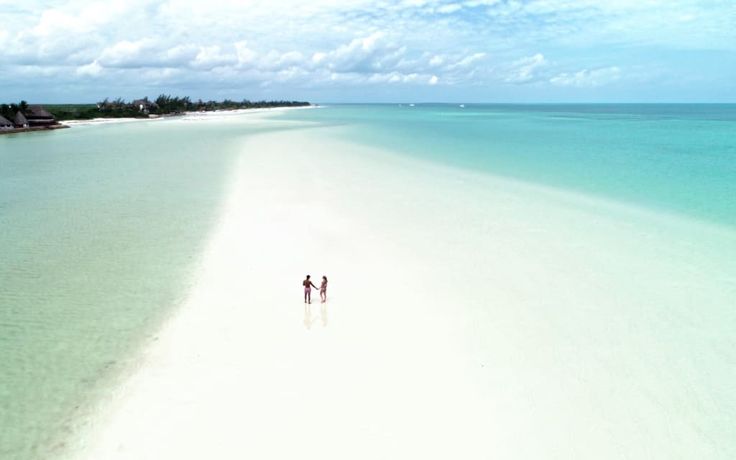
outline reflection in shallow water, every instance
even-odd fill
[[[326,302],[321,303],[320,314],[320,318],[322,322],[322,327],[326,327],[328,322],[327,311],[327,306]]]
[[[304,309],[304,319],[303,323],[307,329],[311,329],[312,323],[313,325],[313,320],[311,312],[311,304],[306,304],[305,302]]]
[[[318,320],[321,321],[323,327],[326,327],[328,323],[327,304],[325,303],[321,303],[319,316],[312,316],[311,304],[304,304],[304,315],[303,324],[309,331],[312,327]]]

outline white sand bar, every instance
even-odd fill
[[[726,230],[537,187],[420,162],[334,140],[333,127],[263,134],[247,138],[218,229],[213,233],[194,292],[146,352],[139,370],[120,388],[108,413],[86,439],[79,458],[102,459],[521,459],[726,458],[734,456],[734,312],[723,313],[734,293],[736,238]],[[309,272],[317,282],[324,273],[330,278],[329,303],[303,308],[300,281]]]

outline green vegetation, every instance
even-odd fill
[[[16,103],[6,104],[0,104],[0,116],[4,117],[12,122],[15,116],[18,111],[25,111],[28,107],[28,103],[24,100],[17,104]]]
[[[203,111],[226,110],[260,108],[285,107],[309,106],[309,102],[293,101],[250,101],[246,99],[241,101],[237,101],[226,99],[222,101],[204,101],[200,99],[194,102],[188,97],[173,97],[169,95],[160,95],[153,103],[154,107],[151,111],[151,113],[163,114],[178,113],[186,111]],[[148,99],[142,100],[148,102]]]
[[[63,105],[45,105],[46,110],[53,114],[57,121],[72,120],[84,120],[103,117],[107,115],[101,114],[96,104],[65,104]],[[130,115],[120,115],[120,117],[125,116],[141,116],[137,112]]]
[[[153,101],[146,98],[128,102],[120,98],[113,100],[106,99],[96,104],[54,104],[45,105],[46,110],[53,114],[57,121],[72,120],[84,120],[96,118],[147,118],[151,115],[171,115],[180,114],[187,111],[206,111],[263,108],[309,106],[309,102],[295,101],[251,101],[247,100],[237,101],[227,99],[223,101],[205,101],[201,100],[193,101],[188,97],[174,97],[162,94]],[[24,112],[28,106],[25,100],[19,103],[0,104],[0,115],[12,121],[18,111]]]
[[[98,118],[146,118],[152,115],[171,115],[180,114],[187,111],[207,111],[261,108],[306,106],[311,105],[307,102],[295,101],[251,101],[247,100],[239,101],[228,100],[220,101],[193,101],[188,97],[173,97],[169,95],[161,95],[153,101],[146,98],[128,102],[120,98],[113,100],[106,99],[96,104],[81,104],[45,105],[46,109],[54,115],[59,121],[76,119],[80,120]]]

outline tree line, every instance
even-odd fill
[[[23,99],[20,103],[0,104],[0,115],[12,122],[18,111],[23,112],[28,109],[28,103]]]
[[[228,99],[221,101],[210,100],[206,101],[201,100],[192,101],[190,97],[181,97],[162,94],[152,101],[147,98],[129,102],[119,98],[111,101],[106,99],[97,104],[99,111],[104,113],[127,112],[133,111],[145,114],[152,114],[165,115],[181,113],[189,111],[203,111],[226,110],[258,108],[306,106],[311,105],[307,102],[278,100],[272,101],[251,101],[247,99],[240,101]]]
[[[239,101],[228,99],[221,101],[212,100],[206,101],[201,100],[193,101],[188,97],[178,97],[162,94],[153,101],[155,105],[151,110],[151,113],[167,114],[176,113],[187,111],[203,111],[226,110],[258,108],[306,106],[311,105],[308,102],[279,100],[268,101],[264,100],[258,101],[251,101],[247,99]]]
[[[239,101],[228,99],[221,101],[210,100],[206,101],[200,99],[194,102],[188,97],[181,97],[162,94],[152,101],[147,98],[131,101],[127,101],[121,98],[111,100],[107,98],[95,104],[62,104],[45,106],[46,110],[53,114],[57,120],[105,118],[146,118],[152,115],[170,115],[183,113],[189,111],[206,111],[263,108],[309,106],[310,102],[279,100],[271,100],[251,101],[247,99]],[[0,114],[12,121],[18,111],[24,112],[28,107],[27,101],[22,101],[18,104],[0,104]]]

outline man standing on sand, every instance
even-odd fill
[[[311,288],[313,287],[318,290],[318,287],[313,284],[310,279],[310,275],[307,275],[305,280],[302,282],[304,289],[304,302],[307,303],[311,304]]]

